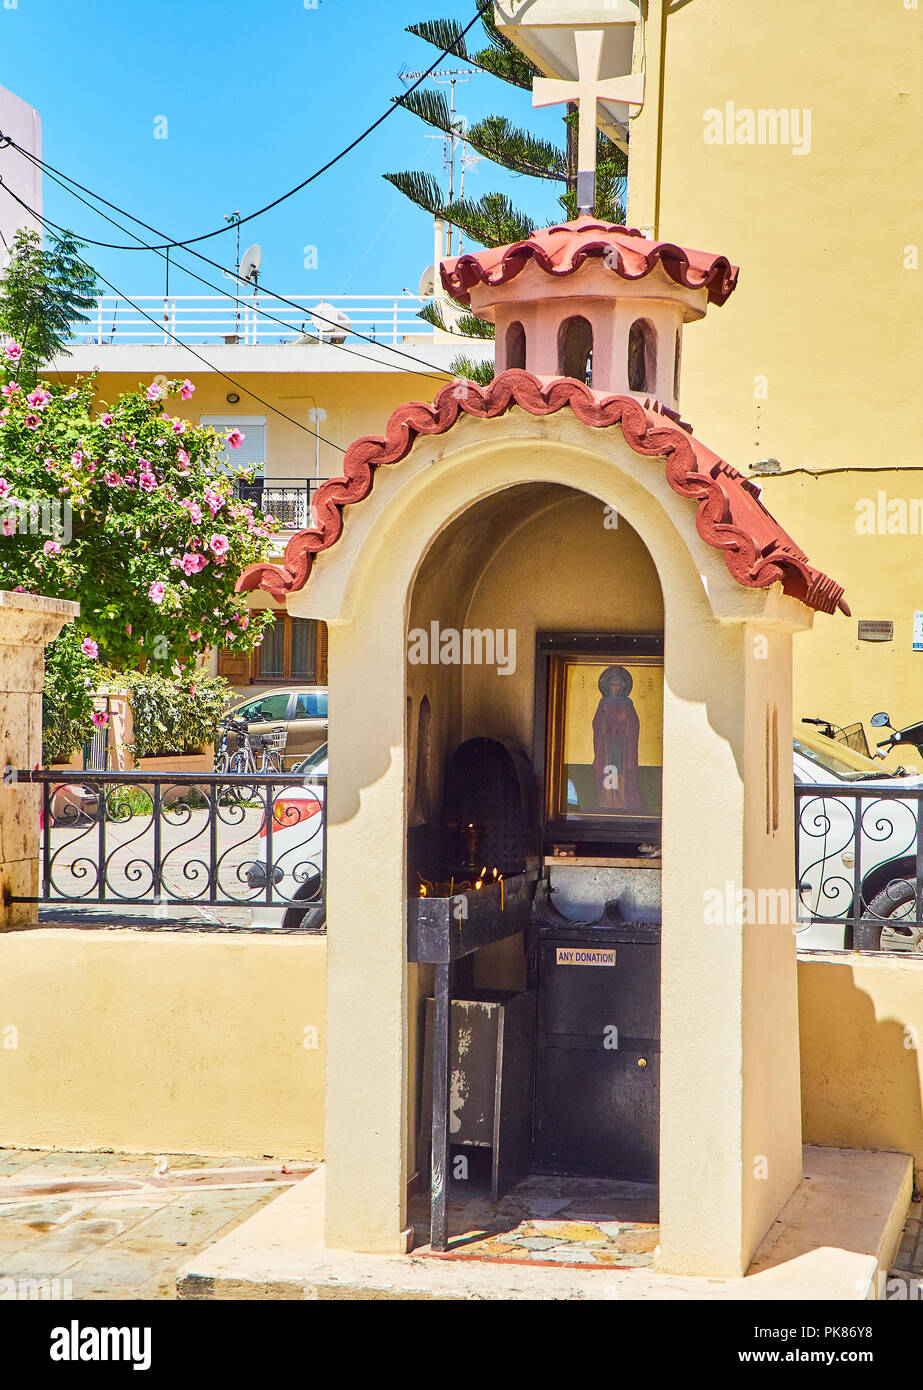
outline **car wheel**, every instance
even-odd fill
[[[295,894],[292,904],[285,910],[282,920],[282,928],[302,927],[319,931],[326,925],[326,912],[324,903],[318,901],[321,883],[321,874],[313,874],[301,885]],[[297,906],[300,902],[305,905]]]
[[[870,903],[856,930],[856,947],[861,950],[886,951],[923,951],[923,926],[902,919],[916,917],[916,884],[914,880],[898,879],[889,883]]]

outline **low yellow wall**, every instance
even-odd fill
[[[323,1156],[326,939],[316,937],[163,933],[42,928],[0,935],[0,1146],[143,1152],[311,1159]]]
[[[878,958],[823,953],[811,958],[800,956],[798,965],[804,1138],[806,1143],[899,1151],[913,1155],[916,1186],[923,1186],[923,1070],[919,1051],[923,1038],[923,959]]]

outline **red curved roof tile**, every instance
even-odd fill
[[[736,286],[739,269],[722,256],[685,248],[669,242],[647,240],[639,231],[583,216],[572,222],[538,230],[521,242],[455,257],[441,262],[441,279],[446,292],[465,305],[470,305],[470,288],[478,283],[493,286],[511,281],[531,260],[545,273],[557,277],[572,275],[589,257],[599,258],[613,273],[626,280],[641,280],[659,264],[677,284],[690,288],[707,288],[709,302],[722,306]]]
[[[666,478],[675,492],[697,503],[696,523],[701,539],[723,553],[729,573],[742,585],[759,589],[780,581],[784,591],[817,611],[832,613],[838,608],[848,615],[842,586],[815,568],[760,501],[759,489],[676,423],[630,396],[600,396],[571,377],[543,381],[518,368],[501,374],[485,388],[470,381],[462,394],[452,382],[438,393],[432,405],[413,401],[400,407],[390,417],[384,437],[368,436],[356,440],[345,453],[343,477],[327,481],[318,491],[314,502],[315,525],[294,535],[287,545],[281,565],[257,564],[244,571],[236,586],[241,593],[262,588],[278,600],[305,586],[316,554],[331,547],[342,535],[344,508],[363,500],[372,490],[376,468],[404,460],[418,436],[444,434],[464,415],[490,420],[517,406],[537,417],[552,414],[566,407],[592,429],[620,425],[625,440],[637,454],[666,459]]]

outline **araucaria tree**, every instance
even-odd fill
[[[463,139],[476,153],[519,176],[536,179],[558,192],[558,212],[549,206],[549,220],[554,217],[576,218],[576,107],[562,117],[564,142],[560,145],[539,138],[503,116],[493,115],[464,128],[453,117],[443,92],[419,88],[399,98],[402,104],[432,127],[455,139]],[[490,192],[477,199],[461,198],[450,201],[434,176],[418,171],[402,171],[383,175],[407,197],[435,217],[441,217],[480,245],[494,247],[524,239],[534,230],[534,221],[501,192]],[[480,16],[487,45],[477,50],[469,49],[460,24],[453,20],[430,20],[409,26],[408,32],[514,88],[531,91],[533,79],[541,73],[496,26],[489,13]],[[596,216],[617,224],[623,224],[627,155],[601,132],[597,139]],[[493,338],[493,327],[457,305],[452,324],[446,324],[437,305],[426,306],[420,316],[437,326],[467,336]],[[451,366],[459,374],[485,381],[492,377],[492,369],[459,356]]]
[[[29,391],[18,380],[23,348],[15,341],[0,349],[0,588],[78,600],[82,606],[77,625],[84,654],[119,670],[153,666],[165,675],[190,666],[210,648],[218,645],[246,652],[259,642],[272,614],[248,610],[245,599],[235,593],[235,579],[247,565],[267,558],[269,537],[277,526],[237,497],[234,477],[222,464],[224,447],[238,447],[243,437],[235,430],[224,436],[166,413],[164,404],[173,395],[187,400],[195,388],[188,382],[156,383],[129,393],[110,406],[95,404],[95,379],[88,376],[72,386],[42,382]]]
[[[462,130],[457,120],[454,126],[444,93],[419,88],[400,98],[401,103],[435,129],[465,140],[478,154],[517,175],[541,180],[557,189],[559,210],[568,218],[576,217],[575,109],[562,116],[565,140],[562,146],[539,138],[502,116],[490,116]],[[447,220],[483,246],[497,246],[528,237],[535,223],[504,195],[491,192],[476,200],[464,198],[450,203],[433,177],[417,171],[383,175],[423,209]],[[487,46],[471,52],[459,24],[452,20],[433,20],[411,25],[407,31],[517,89],[530,90],[539,70],[517,49],[486,14],[481,16]],[[616,223],[623,223],[627,155],[601,132],[597,141],[596,215]]]

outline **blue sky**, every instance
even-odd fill
[[[475,11],[474,0],[320,0],[316,9],[301,0],[162,0],[150,7],[118,0],[16,0],[17,9],[0,8],[0,83],[39,109],[43,123],[43,156],[48,162],[177,239],[219,227],[228,211],[253,211],[310,174],[370,124],[403,88],[398,72],[429,67],[437,51],[403,30],[409,22],[448,16],[467,23]],[[382,172],[420,167],[442,178],[442,146],[410,112],[398,111],[346,159],[288,202],[242,229],[242,247],[255,240],[263,246],[263,283],[286,294],[384,294],[415,287],[432,254],[432,221],[381,178]],[[457,106],[471,121],[495,111],[557,140],[563,131],[557,111],[532,112],[529,94],[480,74],[458,88]],[[511,176],[483,160],[467,175],[466,194],[502,189],[539,221],[557,217],[556,185]],[[123,294],[155,294],[163,291],[164,262],[150,253],[128,253],[90,248],[86,256]],[[55,221],[105,241],[129,241],[45,179],[45,214]],[[236,240],[231,232],[198,248],[225,265],[233,264]],[[209,293],[172,268],[171,293]],[[305,269],[305,246],[317,246],[317,269]],[[155,139],[155,124],[165,116],[167,138]]]

